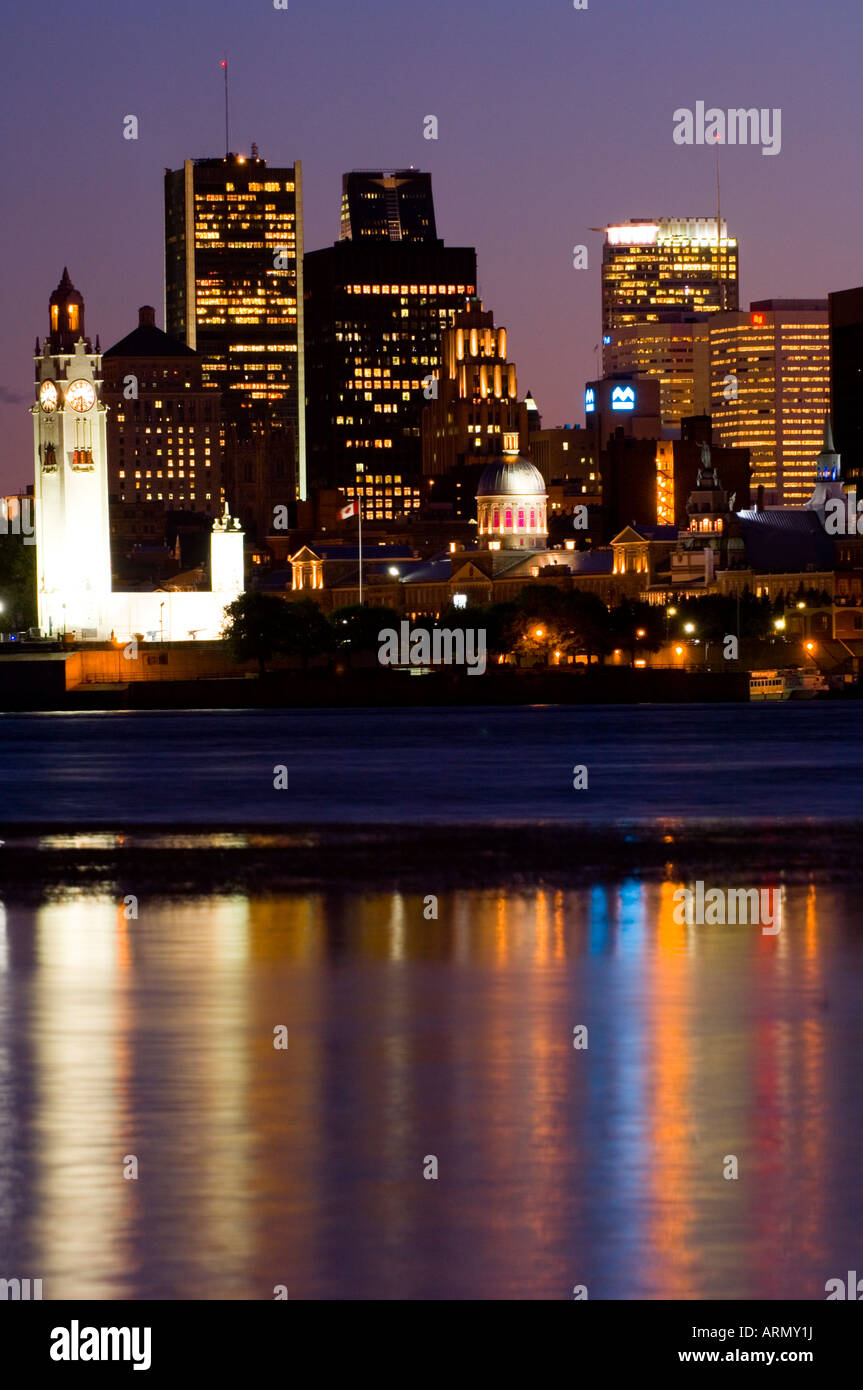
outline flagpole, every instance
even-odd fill
[[[358,511],[359,566],[359,605],[362,606],[363,598],[362,553],[362,513],[363,497],[365,490],[357,486],[356,491],[356,499]],[[361,477],[364,481],[364,464],[357,465],[358,483]]]

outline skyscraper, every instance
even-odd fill
[[[716,218],[634,220],[605,228],[602,268],[603,371],[606,376],[625,372],[660,380],[662,427],[678,430],[683,418],[707,411],[709,399],[708,323],[713,313],[738,309],[738,248],[723,219],[718,240]]]
[[[750,311],[715,315],[710,322],[711,380],[711,411],[715,440],[722,445],[750,448],[753,485],[777,490],[782,505],[800,507],[810,498],[815,481],[816,461],[823,435],[825,416],[830,408],[830,357],[827,301],[821,300],[774,300],[752,302]]]
[[[455,315],[454,324],[442,333],[441,365],[436,380],[436,394],[425,407],[422,415],[423,469],[424,475],[444,475],[459,465],[469,465],[501,455],[503,434],[514,432],[519,436],[519,453],[528,452],[528,406],[518,399],[516,366],[507,359],[507,329],[495,328],[493,312],[485,310],[480,300],[473,299]]]
[[[843,476],[847,481],[857,483],[859,495],[863,481],[863,286],[829,294],[829,312],[832,386],[832,419],[836,448],[841,456]]]
[[[109,494],[121,503],[147,506],[158,512],[177,509],[200,510],[217,516],[220,512],[220,416],[218,395],[202,386],[202,356],[156,327],[153,306],[140,308],[138,327],[102,354],[104,379],[102,397],[108,407],[107,426]]]
[[[343,239],[304,258],[309,479],[313,486],[341,488],[347,497],[362,498],[364,518],[385,521],[419,507],[422,464],[421,417],[440,363],[441,334],[476,289],[476,252],[471,248],[450,248],[436,238],[430,182],[418,186],[424,193],[410,214],[399,212],[398,229],[409,228],[409,236],[391,237],[395,223],[370,211],[361,221],[359,239],[354,239],[357,203],[362,208],[365,175],[354,185],[349,174],[345,182],[348,216],[343,222]]]
[[[303,374],[303,229],[301,164],[269,169],[253,145],[251,158],[236,154],[214,159],[186,160],[182,169],[165,172],[165,257],[166,331],[202,355],[204,387],[220,393],[224,419],[243,428],[252,417],[289,428],[293,433],[299,495],[305,496],[305,390]]]
[[[710,400],[709,333],[710,314],[681,311],[661,311],[653,322],[621,325],[608,333],[603,357],[607,375],[632,374],[641,377],[656,377],[660,385],[660,414],[662,426],[667,429],[679,429],[684,418],[708,413]]]
[[[340,239],[358,241],[369,239],[376,240],[433,242],[437,239],[430,173],[409,169],[394,171],[352,171],[343,176]]]
[[[738,251],[736,239],[728,237],[726,222],[723,218],[718,241],[716,218],[665,219],[634,219],[623,224],[606,226],[602,265],[602,322],[604,335],[625,324],[656,322],[664,309],[711,313],[738,308]]]

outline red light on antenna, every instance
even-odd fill
[[[223,60],[220,65],[224,68],[228,67],[227,66],[227,62]]]

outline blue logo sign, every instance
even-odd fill
[[[587,388],[585,392],[585,412],[591,412],[595,410],[595,392],[593,388]]]
[[[611,335],[603,335],[603,345],[610,345],[611,341]]]
[[[634,410],[636,402],[636,396],[635,389],[631,386],[617,386],[612,389],[611,404],[612,411],[630,411]]]

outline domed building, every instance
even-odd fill
[[[527,459],[518,454],[518,434],[504,434],[503,439],[503,456],[489,463],[481,474],[477,490],[479,548],[504,549],[547,549],[547,494],[545,482],[539,470]]]

